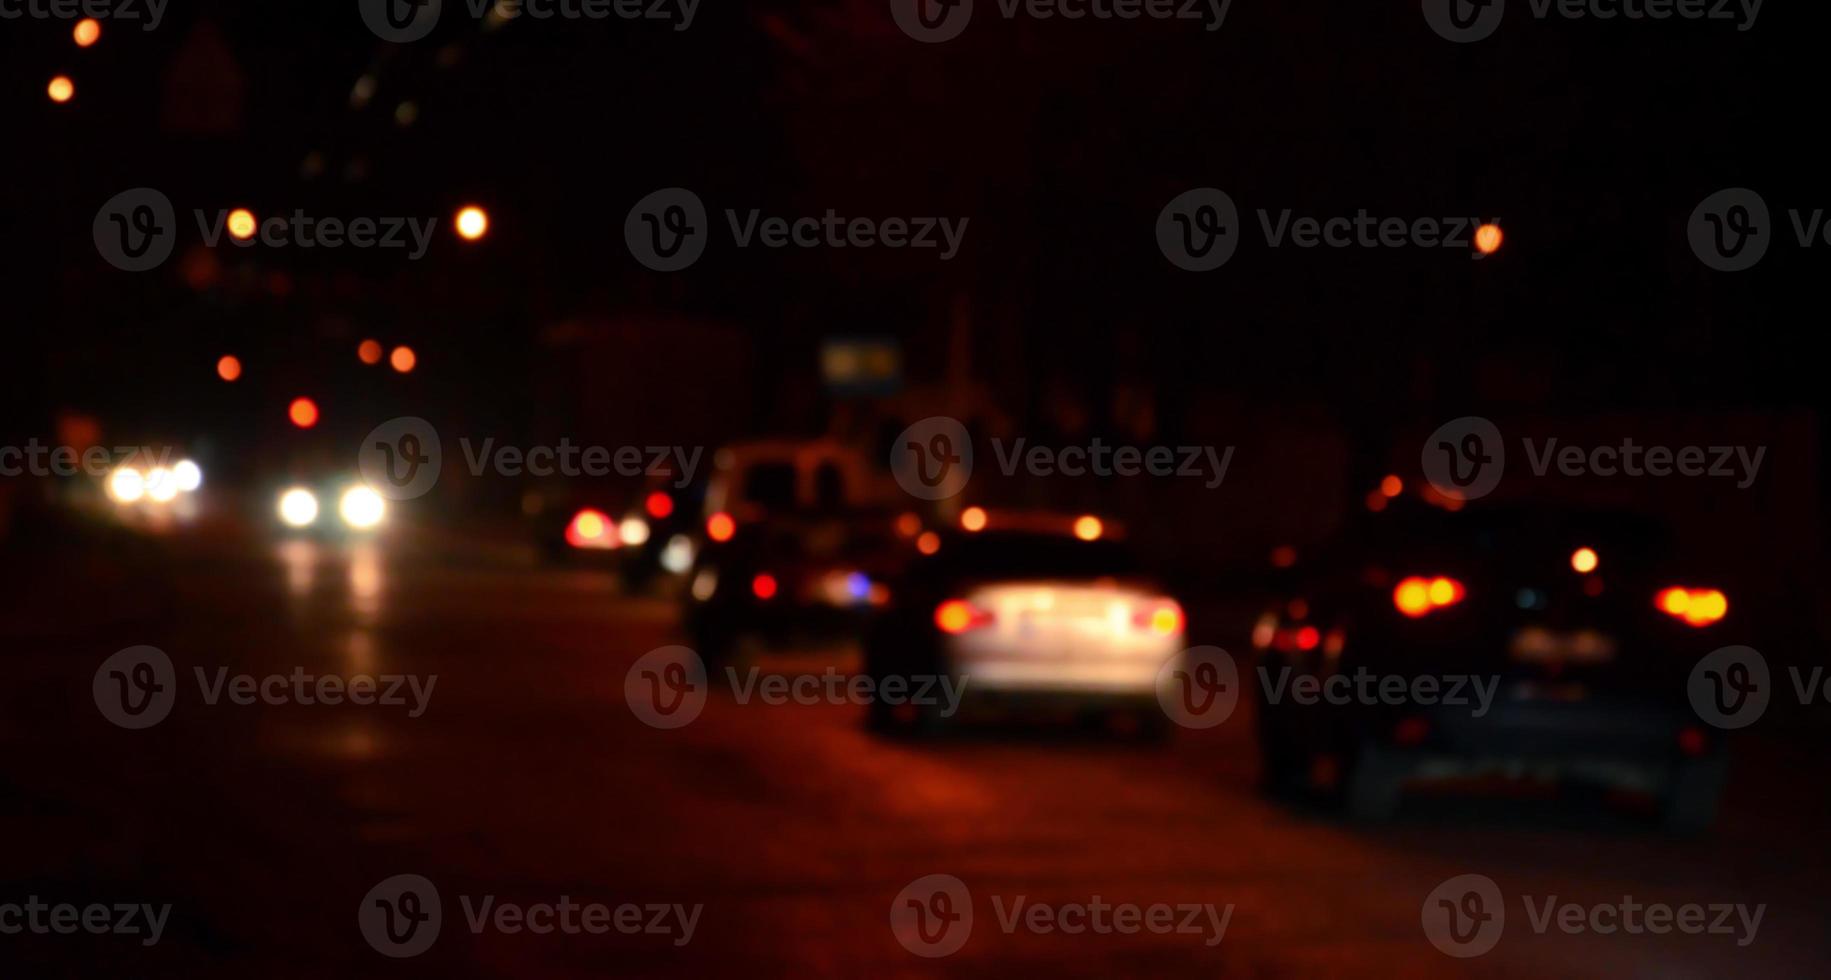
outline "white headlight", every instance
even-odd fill
[[[686,536],[679,533],[670,538],[659,556],[659,563],[667,571],[676,574],[684,574],[691,569],[694,557],[692,541]]]
[[[385,515],[385,501],[377,492],[367,486],[355,486],[345,491],[340,500],[339,513],[346,524],[355,529],[364,530],[373,528],[381,523]]]
[[[187,459],[179,462],[172,469],[173,474],[177,489],[181,492],[193,492],[200,487],[202,480],[201,468],[194,461]]]
[[[317,519],[319,508],[318,501],[312,492],[303,488],[293,488],[284,492],[279,499],[278,512],[283,522],[292,527],[299,528],[310,526]]]
[[[647,522],[639,517],[631,516],[623,519],[619,524],[618,533],[622,544],[629,546],[641,546],[648,540],[650,532]]]
[[[120,504],[130,504],[138,501],[145,493],[145,478],[140,471],[130,466],[122,466],[113,471],[108,480],[107,491],[110,497]]]
[[[146,473],[145,486],[147,497],[155,503],[167,503],[175,498],[179,490],[174,472],[164,467],[155,467]]]

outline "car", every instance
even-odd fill
[[[994,513],[972,506],[961,512],[958,528],[924,532],[917,538],[916,557],[892,584],[890,602],[868,632],[863,654],[865,670],[880,691],[888,681],[918,687],[923,679],[947,676],[963,694],[961,713],[1028,715],[1071,713],[1087,720],[1115,720],[1142,737],[1159,737],[1169,732],[1169,719],[1157,699],[1158,677],[1180,659],[1185,643],[1184,607],[1148,575],[1116,529],[1094,516],[1019,511]],[[953,723],[935,704],[894,704],[873,700],[866,722],[875,731],[898,734],[923,734]]]
[[[387,522],[388,501],[355,474],[292,481],[274,490],[272,516],[282,533],[289,536],[325,536],[341,534],[360,537],[376,534]]]
[[[641,486],[632,489],[595,486],[582,490],[559,487],[546,487],[524,496],[524,512],[530,518],[542,559],[555,564],[580,563],[608,566],[617,574],[625,593],[640,593],[685,575],[692,567],[706,481],[702,479],[682,480],[671,468],[648,476]]]
[[[1379,500],[1309,562],[1284,555],[1284,590],[1254,626],[1259,747],[1265,788],[1275,793],[1306,793],[1331,780],[1350,817],[1373,822],[1393,817],[1410,786],[1524,778],[1555,784],[1635,791],[1656,798],[1664,824],[1678,831],[1701,831],[1713,821],[1728,766],[1724,742],[1689,706],[1685,684],[1690,667],[1733,627],[1727,595],[1675,555],[1671,535],[1655,522],[1621,512],[1589,512],[1543,505],[1482,505],[1425,491]],[[1366,678],[1377,678],[1392,694],[1347,693]],[[1460,680],[1464,692],[1454,705],[1448,689]],[[1331,683],[1342,697],[1316,696]],[[1294,695],[1306,682],[1311,696]]]

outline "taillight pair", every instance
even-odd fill
[[[1409,618],[1420,618],[1433,612],[1461,602],[1466,597],[1466,589],[1462,583],[1452,578],[1440,576],[1432,578],[1414,576],[1405,578],[1396,585],[1393,592],[1393,601],[1397,610]]]
[[[953,635],[988,626],[995,622],[994,614],[963,599],[952,599],[941,603],[936,609],[934,617],[935,624],[942,632]],[[1164,600],[1134,611],[1131,622],[1135,628],[1161,636],[1171,636],[1184,631],[1185,617],[1180,605],[1171,600]]]
[[[1655,604],[1661,611],[1694,627],[1706,627],[1722,619],[1727,614],[1728,604],[1725,594],[1717,589],[1692,589],[1680,587],[1672,587],[1660,591],[1655,598]]]

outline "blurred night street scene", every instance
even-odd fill
[[[1345,976],[1823,977],[1829,969],[1831,674],[1822,287],[1831,258],[1831,183],[1810,138],[1821,79],[1813,8],[1748,0],[1415,0],[1327,5],[1218,0],[342,0],[0,0],[0,273],[9,377],[0,386],[0,977]]]

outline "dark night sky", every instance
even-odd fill
[[[1771,7],[1749,34],[1721,24],[1538,23],[1516,10],[1500,35],[1476,45],[1450,45],[1428,31],[1414,1],[1332,6],[1239,2],[1217,35],[1176,24],[1008,23],[983,12],[961,41],[926,47],[897,34],[882,0],[707,6],[684,35],[653,24],[518,23],[489,35],[450,15],[433,39],[402,48],[375,42],[349,3],[174,4],[159,31],[110,30],[93,50],[76,51],[62,22],[7,22],[1,103],[15,137],[0,163],[9,191],[4,223],[16,353],[36,370],[11,394],[28,429],[63,404],[121,413],[155,399],[164,413],[222,411],[208,368],[224,348],[273,363],[283,384],[353,385],[347,350],[359,333],[411,339],[442,365],[420,393],[515,414],[529,393],[523,366],[537,329],[564,316],[663,312],[715,318],[795,357],[832,332],[901,335],[917,370],[937,365],[950,308],[965,298],[984,348],[1021,354],[983,361],[986,371],[1059,379],[1088,392],[1142,377],[1171,402],[1218,390],[1267,404],[1326,405],[1339,416],[1403,419],[1474,400],[1523,407],[1813,406],[1821,400],[1793,306],[1823,258],[1782,240],[1760,269],[1735,277],[1708,272],[1687,251],[1683,222],[1703,195],[1737,183],[1761,189],[1776,210],[1831,204],[1810,182],[1802,109],[1771,94],[1817,88],[1812,67],[1786,40],[1809,30],[1795,8]],[[441,239],[422,263],[377,254],[225,253],[217,286],[197,292],[174,269],[130,277],[101,264],[88,240],[95,207],[121,188],[164,188],[181,210],[247,204],[260,212],[441,216],[469,199],[491,207],[496,231],[480,249]],[[714,211],[729,206],[781,214],[970,215],[967,249],[951,264],[889,252],[715,250],[690,272],[661,277],[634,263],[620,237],[632,201],[668,184],[695,188]],[[1510,238],[1500,258],[1476,264],[1455,251],[1266,249],[1252,239],[1225,269],[1199,276],[1173,270],[1154,249],[1150,224],[1169,197],[1201,184],[1223,188],[1250,213],[1500,216]],[[78,78],[79,99],[59,108],[43,98],[43,80],[60,71]],[[348,92],[366,70],[379,79],[371,106],[352,110]],[[391,124],[392,106],[410,97],[421,111],[410,129]],[[302,179],[301,160],[322,152],[326,175]]]

